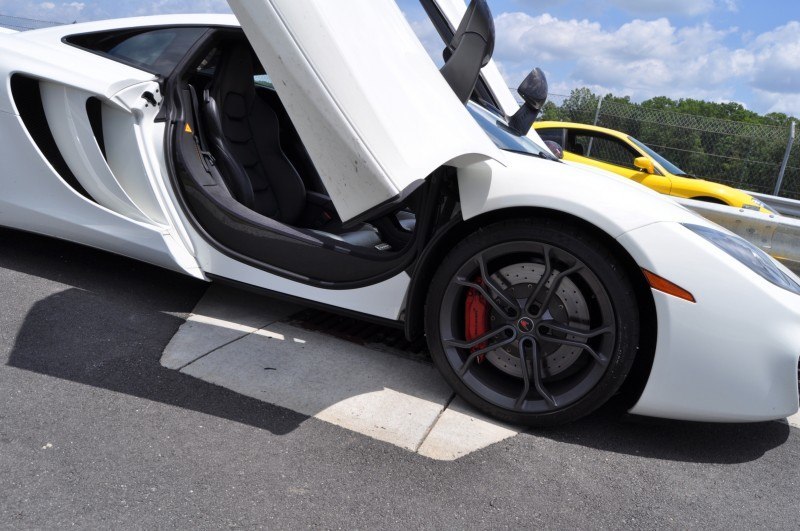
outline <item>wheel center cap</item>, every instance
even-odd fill
[[[532,332],[534,328],[534,324],[533,320],[527,317],[523,317],[517,322],[517,326],[518,330],[522,333],[528,333]]]

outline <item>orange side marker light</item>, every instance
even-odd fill
[[[697,302],[691,293],[671,282],[643,268],[642,270],[648,282],[653,289],[663,292],[684,300],[694,303]]]
[[[185,132],[188,133],[193,133],[193,131],[189,124],[190,123],[186,123],[185,128]]]

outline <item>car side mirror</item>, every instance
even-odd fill
[[[486,0],[472,0],[453,37],[445,50],[446,61],[440,71],[445,79],[462,103],[467,103],[474,89],[480,74],[480,69],[488,64],[493,52],[495,41],[495,32],[494,21]]]
[[[527,134],[546,101],[548,96],[548,85],[546,77],[544,73],[540,68],[536,67],[530,72],[518,87],[518,92],[524,103],[517,112],[510,118],[509,123],[510,128],[520,135],[527,135]]]
[[[645,171],[649,174],[654,174],[655,173],[653,162],[647,157],[642,156],[634,159],[633,163],[635,167]]]
[[[563,149],[560,144],[554,141],[550,140],[545,140],[544,143],[550,150],[558,159],[563,159],[564,154],[563,153]]]

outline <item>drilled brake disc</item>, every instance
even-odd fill
[[[578,288],[569,278],[564,278],[550,303],[545,315],[574,327],[588,329],[589,311],[587,302]],[[506,294],[513,299],[524,300],[530,295],[542,278],[545,266],[541,264],[527,263],[508,265],[491,276],[492,280],[505,290]],[[543,375],[547,378],[556,376],[570,368],[580,356],[582,349],[564,345],[552,345],[544,344],[539,346],[544,350]],[[514,342],[504,347],[499,348],[486,354],[486,360],[500,370],[515,377],[522,378],[518,347],[518,342]],[[555,270],[545,286],[548,288],[556,272]],[[492,314],[493,323],[500,316]],[[576,339],[571,336],[565,337]]]

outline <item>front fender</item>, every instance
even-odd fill
[[[477,163],[458,170],[458,183],[463,219],[467,220],[485,213],[510,208],[533,207],[559,211],[584,220],[600,229],[615,239],[628,231],[661,221],[688,222],[707,225],[705,220],[672,200],[624,178],[606,173],[595,173],[561,163],[527,155],[514,155],[509,157],[511,164],[505,166],[493,161]]]
[[[440,232],[417,263],[407,298],[404,318],[407,337],[412,340],[423,332],[422,313],[427,284],[436,266],[449,250],[451,245],[467,235],[481,224],[482,214],[510,215],[533,210],[554,215],[562,213],[572,218],[581,220],[615,239],[626,232],[649,224],[667,220],[705,225],[712,224],[668,198],[621,177],[604,172],[587,171],[564,164],[534,157],[510,154],[508,167],[490,160],[458,169],[458,184],[461,206],[461,219],[455,220]],[[496,219],[496,215],[490,215],[488,219]]]

